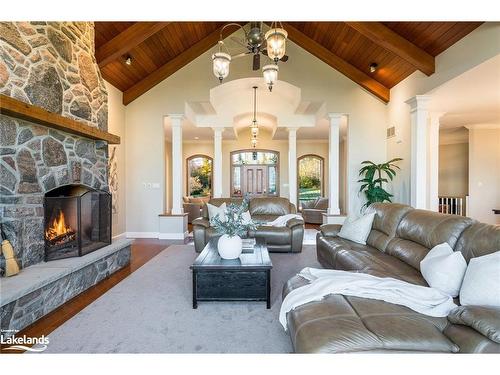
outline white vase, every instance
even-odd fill
[[[239,236],[235,236],[231,237],[225,234],[219,238],[218,243],[218,251],[220,256],[224,259],[236,259],[241,255],[242,251],[242,240]]]

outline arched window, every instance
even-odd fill
[[[279,152],[268,150],[252,150],[240,150],[231,152],[231,197],[242,197],[248,194],[254,196],[258,195],[269,196],[279,196]]]
[[[319,197],[322,197],[324,193],[323,189],[324,183],[324,159],[320,156],[312,154],[307,154],[298,158],[298,171],[297,175],[298,181],[297,185],[298,191],[299,208],[303,202],[314,200]]]
[[[213,175],[212,169],[213,161],[211,157],[204,155],[192,155],[187,160],[187,194],[191,197],[200,197],[211,196]]]

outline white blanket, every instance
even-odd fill
[[[294,214],[288,214],[280,216],[273,221],[267,223],[266,225],[280,227],[284,227],[288,221],[292,219],[297,218],[302,220],[302,218],[300,215]]]
[[[336,270],[317,269],[306,267],[298,275],[312,282],[290,292],[285,298],[281,307],[279,320],[286,331],[287,327],[286,314],[297,307],[312,301],[321,301],[326,295],[337,294],[381,300],[391,303],[405,306],[421,314],[437,317],[443,317],[448,315],[449,311],[456,307],[453,301],[452,297],[434,288],[416,285],[392,278],[381,278],[367,274]]]

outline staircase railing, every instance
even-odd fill
[[[463,216],[467,216],[467,196],[439,196],[439,212],[446,214],[451,214]]]

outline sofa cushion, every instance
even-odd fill
[[[493,225],[482,223],[474,223],[466,229],[464,231],[460,237],[454,251],[460,251],[468,263],[471,258],[482,256],[500,250],[500,225]]]
[[[394,237],[395,237],[397,228],[402,219],[409,211],[413,210],[413,208],[407,205],[392,203],[373,203],[367,209],[366,213],[370,213],[375,212],[375,216],[370,234],[366,242],[371,246],[383,251],[384,251],[389,241]]]
[[[448,319],[451,323],[469,326],[496,343],[500,343],[500,307],[469,306],[459,306],[452,310],[448,316]]]
[[[321,301],[308,303],[298,307],[287,314],[287,319],[289,331],[295,351],[302,353],[337,353],[379,351],[415,351],[456,352],[460,349],[441,333],[446,325],[446,318],[434,318],[419,314],[405,307],[388,303],[383,301],[338,295],[329,295]],[[300,285],[301,281],[295,284]]]
[[[460,236],[464,230],[474,222],[472,219],[455,215],[442,214],[425,210],[414,209],[408,212],[401,221],[397,229],[397,237],[389,241],[386,250],[387,253],[396,257],[415,268],[419,269],[420,263],[430,250],[436,245],[446,242],[454,249]]]
[[[347,217],[338,234],[339,237],[361,244],[366,245],[366,240],[368,237],[371,230],[374,217],[376,213],[369,213],[358,218],[356,218],[351,216]]]
[[[283,227],[262,226],[258,226],[257,230],[254,232],[251,231],[249,235],[257,237],[262,237],[266,239],[266,243],[269,244],[283,245],[290,244],[290,235],[291,233],[289,228],[285,226]]]
[[[320,210],[327,210],[328,208],[328,198],[323,198],[317,198],[313,208]]]
[[[256,198],[251,198],[249,205],[249,210],[252,216],[257,215],[274,215],[279,216],[288,214],[292,213],[290,207],[290,202],[287,198],[277,197],[260,197]]]

